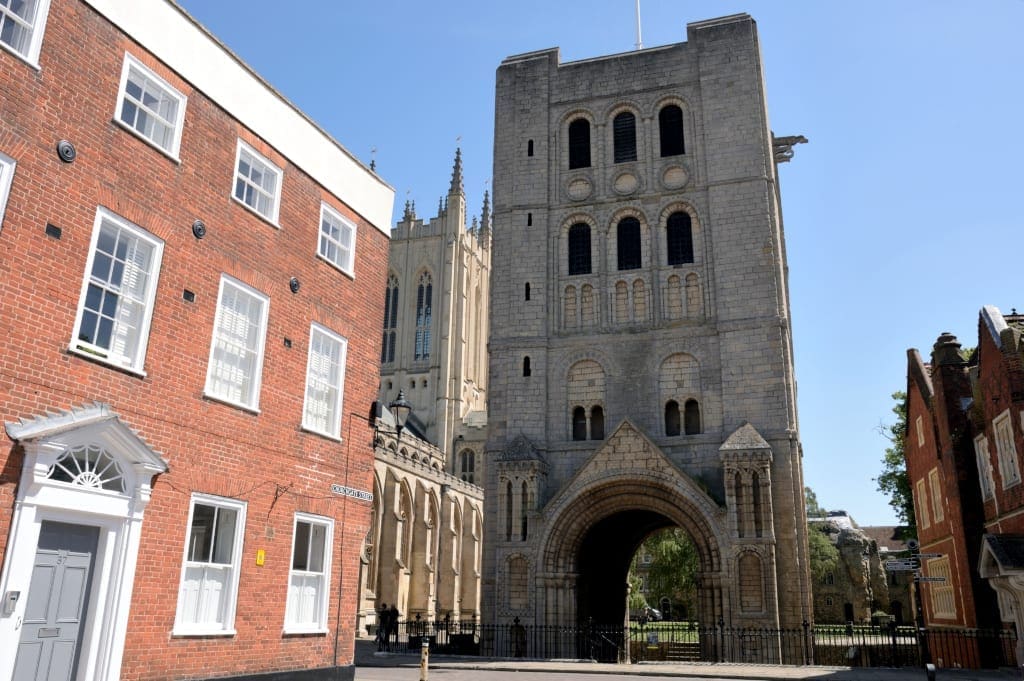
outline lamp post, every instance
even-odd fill
[[[400,440],[401,433],[408,417],[412,409],[412,405],[405,398],[404,390],[400,390],[397,398],[388,405],[389,409],[395,417],[397,435],[396,439]]]

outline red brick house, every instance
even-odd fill
[[[1018,452],[1024,451],[1022,435],[1024,388],[1021,334],[1024,329],[1024,315],[1005,315],[988,305],[980,311],[977,347],[966,359],[955,336],[943,333],[934,344],[930,363],[925,363],[916,349],[908,350],[907,425],[906,455],[922,552],[939,556],[922,559],[922,575],[946,579],[921,583],[920,587],[926,625],[992,628],[1013,625],[1020,631],[1024,589],[1024,496]]]
[[[1024,451],[1024,339],[1024,315],[1003,315],[992,305],[980,310],[978,344],[970,372],[974,398],[971,413],[975,426],[974,444],[978,467],[982,472],[979,483],[984,505],[984,535],[981,541],[980,575],[998,595],[999,611],[1002,621],[1015,627],[1019,635],[1024,632],[1024,487],[1021,483],[1021,455]],[[1024,644],[1018,639],[1017,660],[1024,659]]]
[[[290,678],[351,678],[359,553],[369,526],[374,453],[369,412],[378,388],[380,297],[385,281],[393,191],[170,0],[38,0],[0,5],[0,327],[6,342],[0,354],[0,678],[148,679],[244,678],[287,670]]]

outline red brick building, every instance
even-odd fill
[[[1023,451],[1024,372],[1022,366],[1024,315],[1002,315],[997,308],[986,306],[980,312],[977,346],[967,358],[955,336],[943,333],[934,344],[930,363],[925,363],[916,349],[908,350],[908,428],[906,446],[907,468],[913,493],[922,553],[941,555],[921,560],[924,576],[945,577],[946,581],[920,584],[925,619],[928,626],[958,626],[990,628],[1013,625],[1021,632],[1020,615],[1024,601],[1024,496],[1018,452]]]
[[[150,679],[250,677],[271,672],[303,670],[289,678],[351,678],[359,553],[369,527],[373,466],[371,406],[378,389],[379,334],[393,191],[169,0],[38,0],[0,4],[0,329],[6,342],[0,353],[0,597],[0,678]]]

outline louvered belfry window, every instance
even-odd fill
[[[637,161],[636,128],[636,119],[634,114],[630,112],[623,112],[615,116],[613,123],[614,161],[616,163]]]
[[[589,122],[584,119],[576,119],[569,124],[568,132],[569,144],[569,169],[583,168],[590,167],[591,163],[590,154],[590,129]]]
[[[590,226],[584,223],[578,223],[571,226],[568,235],[568,266],[570,275],[587,274],[591,273]]]
[[[639,269],[641,265],[641,230],[639,220],[633,217],[627,217],[618,222],[617,232],[618,270],[625,270]]]

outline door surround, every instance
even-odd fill
[[[83,681],[117,681],[119,677],[144,511],[150,497],[153,477],[167,470],[167,463],[155,452],[105,404],[94,404],[5,424],[8,436],[23,449],[24,457],[4,563],[0,577],[0,594],[18,590],[22,594],[12,615],[0,617],[0,678],[11,678],[42,521],[51,521],[99,527],[100,531],[90,595],[91,607],[84,624],[77,678]],[[84,457],[105,455],[104,466],[112,463],[121,479],[115,484],[100,484],[99,475],[62,475],[60,461],[67,462],[74,452],[88,452]]]

